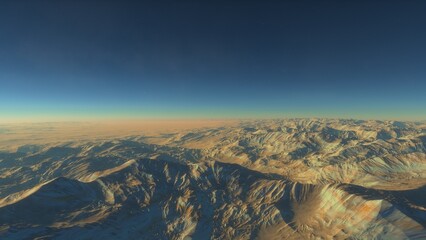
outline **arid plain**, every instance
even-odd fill
[[[135,120],[102,122],[22,123],[0,124],[0,239],[254,239],[426,239],[426,124],[422,122],[322,119],[271,119],[267,120]]]

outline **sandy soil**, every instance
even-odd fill
[[[213,128],[223,126],[230,126],[239,124],[237,120],[184,120],[180,119],[176,120],[171,119],[169,120],[159,119],[161,120],[121,120],[73,122],[59,122],[37,123],[4,123],[0,124],[0,151],[15,151],[18,146],[33,144],[42,144],[61,143],[75,141],[87,141],[126,137],[135,135],[142,136],[156,136],[162,134],[172,133],[205,128]]]

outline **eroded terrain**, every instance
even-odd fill
[[[102,134],[102,138],[62,137],[67,141],[29,141],[30,144],[22,144],[22,138],[15,149],[5,149],[0,154],[0,239],[33,239],[37,237],[51,239],[277,239],[426,239],[426,124],[410,122],[308,119],[287,119],[283,120],[254,120],[235,123],[200,125],[196,128],[171,128],[167,131],[153,133],[141,128],[139,132],[126,132],[125,136]],[[10,134],[7,125],[0,134]]]

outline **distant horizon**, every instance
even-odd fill
[[[73,120],[98,120],[121,119],[244,119],[248,118],[259,119],[284,118],[318,118],[341,119],[380,120],[422,121],[426,120],[426,115],[422,108],[416,109],[411,108],[401,109],[394,109],[390,108],[376,109],[366,107],[360,111],[336,110],[333,111],[313,108],[309,109],[305,108],[298,110],[279,111],[272,109],[257,110],[243,109],[232,109],[228,108],[220,109],[211,109],[167,108],[140,110],[136,108],[110,108],[104,107],[99,109],[93,108],[86,108],[78,109],[65,107],[61,109],[26,108],[8,109],[0,108],[0,123],[2,119],[17,120],[58,119],[62,121]]]
[[[275,2],[247,1],[206,2],[192,1],[163,3],[147,1],[106,1],[99,3],[92,1],[0,1],[0,119],[142,118],[226,118],[320,117],[333,118],[426,120],[426,32],[424,28],[426,21],[426,1],[315,1],[304,0]]]
[[[235,117],[229,116],[213,117],[191,116],[172,116],[168,117],[164,116],[150,116],[128,117],[124,116],[108,117],[81,116],[67,117],[50,116],[48,117],[44,116],[40,117],[0,117],[0,124],[29,123],[64,123],[68,122],[70,123],[74,122],[78,123],[89,122],[116,122],[159,121],[175,121],[179,122],[188,121],[239,121],[262,120],[272,120],[295,119],[313,119],[336,120],[384,121],[418,122],[426,122],[426,118],[393,118],[389,117],[385,118],[373,117],[355,117],[345,116],[341,117],[335,116],[306,116],[300,115],[296,116],[286,115],[280,116],[255,116]]]
[[[87,0],[0,0],[0,239],[7,239],[194,239],[409,239],[426,237],[426,0],[354,0],[210,1],[188,0],[183,1]]]

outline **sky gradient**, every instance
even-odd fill
[[[150,117],[171,118],[326,117],[426,120],[426,1],[402,1],[252,1],[214,1],[208,2],[194,1],[171,2],[161,1],[34,1],[0,1],[0,119],[113,117],[120,118]]]

